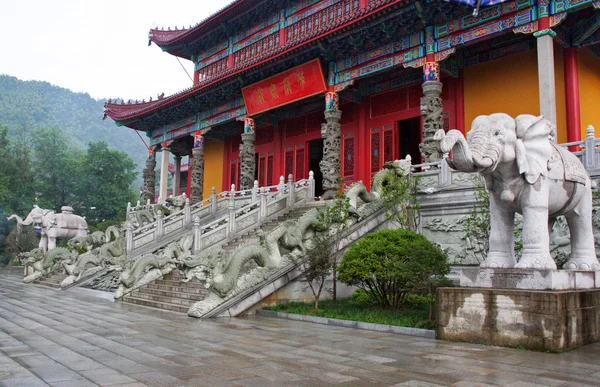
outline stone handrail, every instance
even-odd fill
[[[205,248],[229,240],[239,233],[259,226],[264,219],[278,216],[300,201],[314,199],[314,174],[311,170],[308,178],[294,183],[290,174],[287,185],[282,175],[279,185],[259,188],[257,181],[252,189],[236,191],[233,184],[231,190],[216,194],[214,187],[209,198],[193,205],[186,199],[184,208],[163,218],[161,211],[156,214],[156,221],[135,230],[129,221],[126,226],[126,246],[128,254],[148,244],[172,239],[171,234],[192,226],[196,235],[195,250]],[[209,220],[211,216],[217,218],[203,225],[203,221]]]
[[[195,253],[203,249],[223,244],[259,227],[267,220],[279,217],[288,211],[298,203],[302,201],[311,201],[314,197],[314,175],[311,170],[308,178],[294,183],[290,174],[288,184],[281,184],[283,177],[280,178],[280,184],[276,186],[260,188],[256,201],[237,209],[233,206],[231,198],[228,214],[208,224],[201,225],[199,217],[194,219],[194,243],[193,252]]]

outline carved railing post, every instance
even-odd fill
[[[211,214],[213,214],[213,215],[217,212],[218,208],[218,198],[216,192],[216,188],[214,187],[212,187],[211,192],[210,202],[211,208]]]
[[[295,202],[295,186],[293,180],[293,175],[289,173],[288,178],[288,196],[287,205],[288,207],[292,207]]]
[[[235,222],[235,184],[231,184],[231,190],[228,204],[229,218],[229,223],[227,228],[228,230],[228,237],[233,237],[236,231]]]
[[[278,193],[277,197],[282,197],[285,193],[285,181],[284,176],[280,176],[279,184],[278,185],[277,190],[278,188]]]
[[[195,254],[202,250],[202,239],[200,222],[200,218],[197,216],[195,216],[193,221],[194,225],[193,224],[194,242],[194,248],[193,253]]]
[[[443,186],[447,186],[452,184],[452,173],[450,168],[446,161],[447,160],[442,160],[441,164],[441,168],[439,173],[438,184],[443,187]]]
[[[334,198],[336,193],[339,188],[340,170],[340,155],[341,127],[340,123],[342,113],[339,107],[339,99],[337,93],[329,92],[326,95],[325,123],[321,125],[321,135],[323,139],[323,159],[319,164],[323,177],[324,198],[329,199]]]
[[[268,192],[265,188],[261,188],[260,195],[259,216],[259,218],[261,222],[266,218],[267,214],[267,200]]]
[[[156,216],[157,228],[157,237],[159,237],[164,235],[164,220],[163,218],[164,216],[162,211],[158,211]]]
[[[309,171],[308,189],[307,198],[308,201],[314,201],[315,195],[315,184],[314,173],[313,171]]]
[[[187,224],[191,223],[192,220],[191,215],[191,210],[190,201],[187,197],[185,200],[184,209],[184,223]]]
[[[597,158],[596,152],[597,152],[596,146],[595,133],[595,128],[591,125],[589,125],[586,130],[586,138],[584,141],[584,148],[585,146],[583,157],[584,166],[588,171],[596,168]]]
[[[126,249],[127,253],[131,252],[133,249],[133,226],[131,222],[127,222],[126,225]]]
[[[257,201],[258,201],[259,188],[259,184],[257,180],[255,180],[254,183],[254,185],[252,189],[252,203],[254,203]]]

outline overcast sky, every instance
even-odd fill
[[[148,33],[152,27],[193,25],[227,5],[231,0],[104,0],[100,1],[80,0],[0,0],[0,74],[12,75],[24,80],[41,80],[78,92],[86,92],[96,99],[105,98],[146,99],[164,92],[169,95],[191,86],[192,82],[175,57],[163,52],[155,45],[147,47]],[[180,59],[189,73],[193,78],[193,67],[190,61]]]

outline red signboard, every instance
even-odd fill
[[[319,60],[320,59],[316,59],[246,87],[242,89],[248,116],[252,116],[311,96],[324,93],[327,89],[325,80]]]

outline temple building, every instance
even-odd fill
[[[187,192],[193,203],[209,196],[213,186],[219,191],[251,187],[256,179],[260,186],[276,185],[282,175],[304,180],[313,170],[319,194],[331,195],[340,182],[369,181],[385,162],[410,155],[414,165],[440,159],[432,137],[439,128],[467,131],[476,115],[504,112],[514,116],[526,113],[543,115],[557,125],[557,142],[580,141],[588,124],[600,128],[600,0],[519,0],[476,4],[478,12],[466,3],[436,0],[237,0],[189,29],[151,29],[148,40],[169,54],[194,62],[194,84],[179,93],[140,102],[108,101],[104,112],[119,125],[147,133],[151,144],[144,174],[145,196],[154,201],[156,152],[163,152],[159,195],[165,200],[169,156],[174,157],[174,176],[181,176],[181,157],[190,156]],[[178,177],[175,186],[182,185]]]

